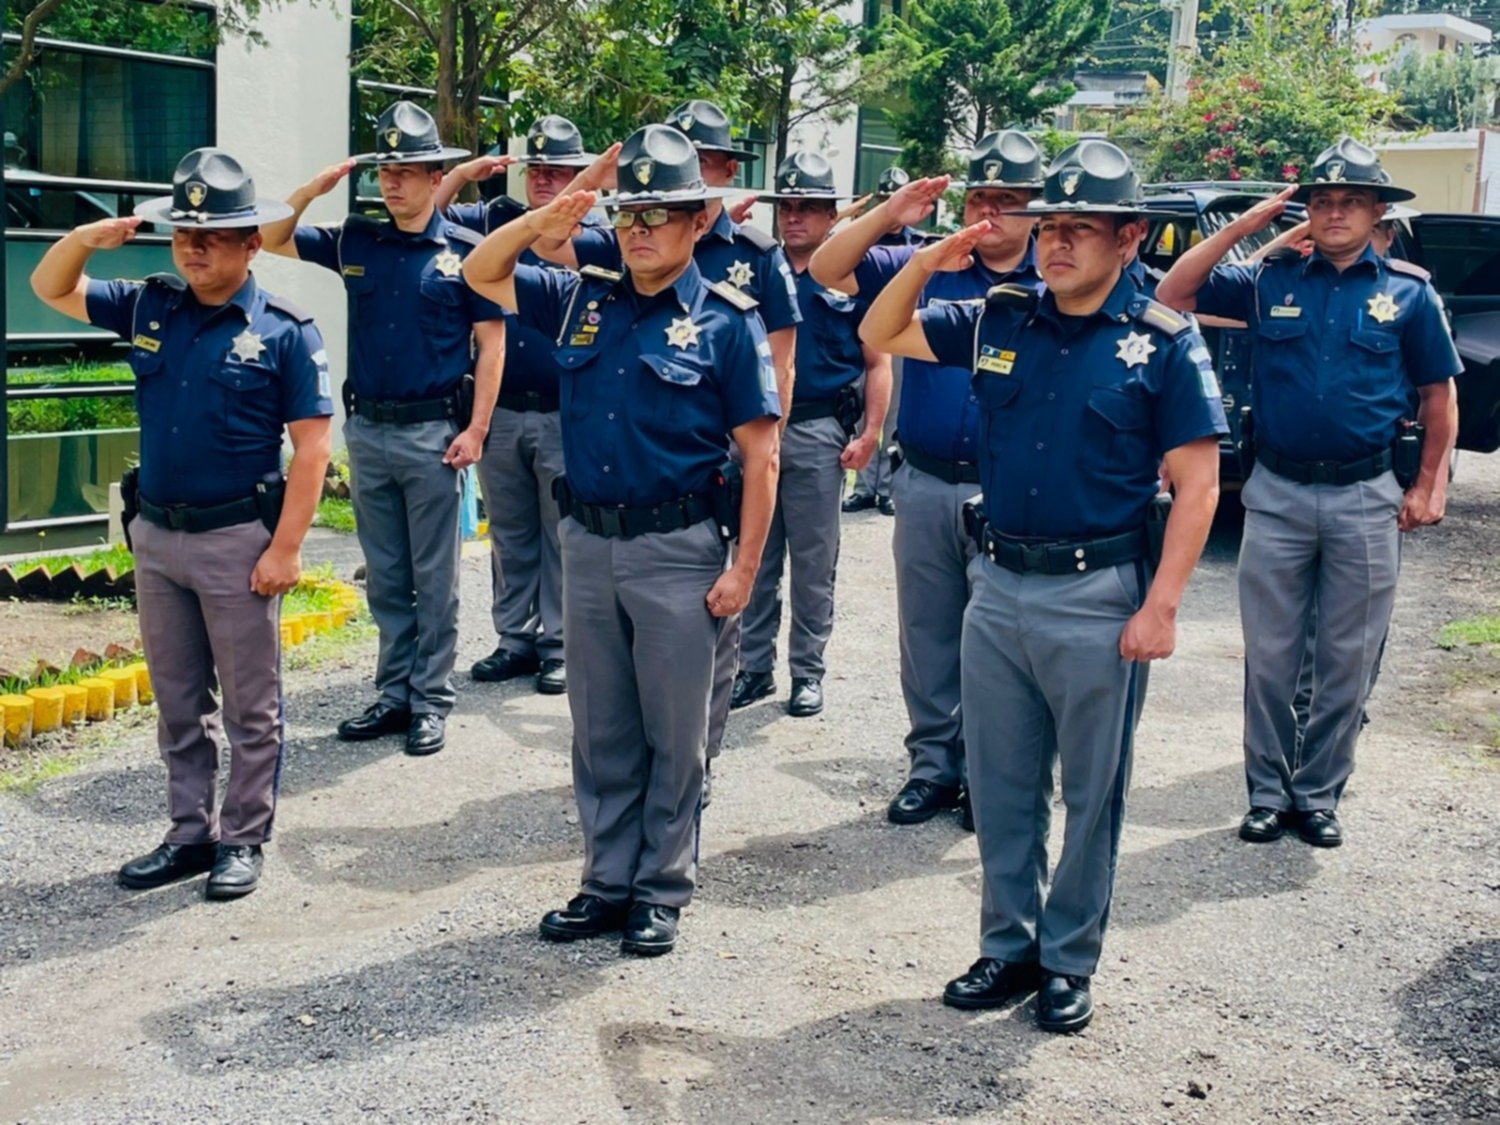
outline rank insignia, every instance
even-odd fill
[[[233,339],[230,354],[231,358],[243,363],[257,361],[266,349],[260,336],[247,328]]]
[[[432,263],[439,273],[449,277],[457,276],[461,272],[462,262],[458,255],[450,249],[437,253]]]
[[[1003,350],[987,345],[983,345],[975,366],[977,370],[1005,375],[1011,374],[1016,353],[1010,350]]]
[[[1389,294],[1382,293],[1371,297],[1367,303],[1367,308],[1372,319],[1380,323],[1391,323],[1396,319],[1400,311],[1399,307]]]
[[[730,265],[726,275],[728,281],[740,289],[748,288],[752,282],[754,274],[751,265],[747,262],[737,260]]]
[[[1156,349],[1148,334],[1131,332],[1124,338],[1116,342],[1118,350],[1116,358],[1123,362],[1127,368],[1145,365]]]
[[[157,339],[139,334],[134,337],[132,342],[133,346],[140,349],[154,354],[159,351],[161,345],[161,341]]]
[[[692,322],[690,317],[685,316],[680,318],[674,318],[670,325],[666,330],[667,341],[671,346],[684,349],[698,344],[702,328]]]
[[[206,198],[207,192],[206,184],[196,181],[191,181],[186,186],[186,196],[191,206],[196,208],[202,204]]]

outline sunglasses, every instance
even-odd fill
[[[668,223],[674,213],[684,213],[680,209],[659,207],[636,211],[629,211],[614,209],[607,210],[610,225],[616,230],[627,230],[634,226],[638,219],[646,228],[658,228]]]

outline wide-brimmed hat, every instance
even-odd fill
[[[144,201],[135,208],[135,214],[153,223],[183,228],[218,229],[251,227],[288,218],[295,209],[280,201],[257,201],[253,180],[236,159],[219,148],[206,147],[191,151],[180,161],[173,175],[171,195]]]
[[[526,136],[526,153],[515,161],[520,164],[583,168],[597,160],[597,154],[585,152],[581,135],[574,123],[559,115],[546,115],[533,123]]]
[[[1115,145],[1104,140],[1082,140],[1063,150],[1048,169],[1042,185],[1042,196],[1023,208],[1008,213],[1033,216],[1056,213],[1096,213],[1142,215],[1148,210],[1142,205],[1140,180],[1128,155]]]
[[[740,161],[746,162],[758,159],[757,154],[735,146],[731,136],[730,120],[714,102],[696,98],[678,107],[667,116],[666,123],[678,129],[687,136],[699,150],[723,152]]]
[[[853,198],[849,193],[838,192],[835,186],[833,167],[823,156],[813,152],[799,151],[791,154],[780,163],[775,178],[775,191],[759,193],[759,198],[775,200],[797,199],[834,201]]]
[[[402,100],[392,104],[380,115],[375,128],[376,148],[373,152],[356,155],[353,159],[358,163],[391,164],[418,163],[440,163],[460,159],[471,155],[469,150],[442,145],[435,121],[430,113],[411,102]]]
[[[891,195],[911,181],[910,174],[905,170],[897,166],[891,166],[882,171],[877,179],[876,194],[880,196],[887,196]]]
[[[1345,135],[1318,155],[1309,170],[1310,179],[1300,184],[1290,200],[1305,203],[1319,187],[1356,187],[1375,191],[1378,201],[1390,203],[1414,199],[1416,192],[1395,186],[1382,167],[1377,152]]]
[[[708,187],[703,179],[697,149],[683,132],[671,126],[652,124],[640,128],[622,144],[617,163],[617,190],[604,195],[600,202],[607,208],[650,203],[673,204],[718,199],[734,193],[736,189]]]
[[[1005,188],[1036,189],[1042,186],[1044,157],[1042,152],[1031,138],[1016,130],[992,131],[982,137],[969,156],[968,179],[958,186],[965,191],[986,188]]]

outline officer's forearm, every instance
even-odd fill
[[[317,196],[305,185],[292,193],[285,202],[293,208],[293,214],[282,220],[264,225],[260,228],[265,250],[276,255],[294,258],[298,257],[294,237],[295,229],[303,214]]]
[[[494,230],[464,261],[463,270],[465,281],[479,294],[513,312],[518,311],[514,276],[521,254],[537,240],[537,233],[530,223],[528,213]]]
[[[436,209],[440,212],[445,210],[470,180],[456,167],[446,174],[434,193],[433,202]]]
[[[889,354],[864,347],[866,367],[863,434],[877,436],[882,432],[889,409],[893,386],[892,362]]]
[[[1210,437],[1168,452],[1166,460],[1175,488],[1174,502],[1167,523],[1161,561],[1145,601],[1170,616],[1175,616],[1190,578],[1199,560],[1207,540],[1219,499],[1218,466],[1218,442]]]
[[[73,231],[51,245],[31,274],[31,287],[36,296],[45,303],[69,315],[74,315],[71,309],[60,307],[87,286],[87,278],[83,270],[94,249],[84,242],[78,231]]]
[[[759,570],[774,510],[779,472],[779,436],[777,426],[767,419],[736,428],[733,435],[741,451],[744,485],[740,517],[740,533],[733,565],[754,574]]]
[[[294,450],[288,470],[282,510],[273,537],[272,548],[290,553],[299,551],[322,495],[322,490],[332,445],[332,423],[330,418],[313,418],[290,423],[289,428]]]
[[[883,203],[839,229],[813,253],[808,268],[814,280],[827,287],[850,293],[857,292],[854,273],[866,253],[877,244],[890,225]]]
[[[770,333],[768,337],[771,348],[773,366],[776,372],[777,385],[782,417],[781,424],[784,429],[790,414],[794,394],[796,327],[790,327]]]
[[[1182,311],[1193,311],[1196,306],[1196,294],[1208,280],[1214,268],[1245,235],[1232,223],[1185,252],[1163,277],[1156,290],[1156,300],[1172,308]]]
[[[1424,427],[1426,431],[1417,485],[1442,496],[1447,492],[1448,468],[1458,429],[1458,411],[1455,381],[1451,379],[1446,382],[1421,388],[1417,419]]]
[[[899,355],[931,362],[935,359],[916,314],[921,292],[932,275],[921,263],[920,258],[912,258],[883,289],[872,304],[860,326],[859,333],[861,341],[870,348],[893,355]]]
[[[490,321],[476,326],[476,337],[480,346],[475,368],[475,394],[469,429],[483,435],[488,434],[502,379],[505,351],[505,321]]]

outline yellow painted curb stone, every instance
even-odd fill
[[[303,614],[304,628],[314,634],[321,635],[332,631],[334,625],[332,613],[325,611],[316,611]]]
[[[61,685],[59,689],[64,695],[63,712],[63,722],[69,726],[84,723],[87,718],[88,689],[80,684]]]
[[[87,698],[86,715],[89,722],[106,721],[114,716],[115,686],[111,681],[98,677],[90,677],[80,681],[80,685],[87,690]]]
[[[34,712],[34,701],[26,695],[8,695],[0,695],[0,713],[3,717],[4,741],[13,748],[31,738]]]
[[[32,734],[48,733],[62,727],[64,713],[65,693],[61,688],[53,687],[29,688],[25,694],[34,701],[32,728]]]
[[[126,667],[135,675],[137,702],[144,704],[148,704],[154,701],[154,692],[148,666],[145,662],[136,662]]]
[[[302,644],[306,638],[306,627],[302,615],[290,615],[282,617],[281,624],[284,643],[294,646]]]
[[[114,706],[117,711],[134,706],[137,701],[136,675],[133,669],[128,668],[111,668],[100,671],[97,677],[112,684],[114,694]]]

